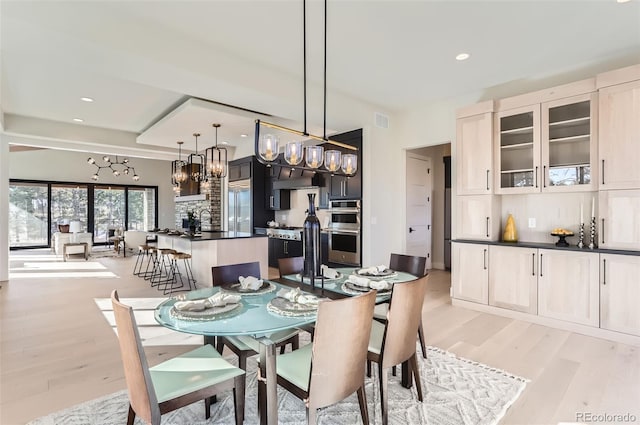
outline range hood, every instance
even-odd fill
[[[305,189],[316,188],[322,185],[322,177],[321,173],[317,173],[307,170],[293,170],[287,167],[278,167],[279,171],[273,171],[278,174],[272,177],[273,181],[273,189],[288,189],[292,190],[299,189]]]

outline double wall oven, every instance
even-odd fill
[[[361,266],[361,238],[360,215],[360,200],[336,200],[330,201],[329,216],[329,224],[323,231],[328,234],[328,258],[329,262],[348,265]]]

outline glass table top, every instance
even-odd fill
[[[209,287],[174,296],[161,303],[156,309],[154,315],[156,321],[163,326],[181,332],[209,336],[231,336],[246,335],[258,337],[282,330],[301,327],[316,322],[316,314],[314,313],[303,316],[286,316],[268,311],[267,306],[270,301],[275,298],[278,291],[283,288],[290,290],[291,288],[274,282],[270,282],[277,287],[271,292],[241,297],[240,305],[213,318],[201,319],[187,319],[176,315],[173,306],[177,301],[207,298],[220,291],[220,287]]]

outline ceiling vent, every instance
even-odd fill
[[[389,128],[389,117],[381,113],[375,112],[374,115],[375,126],[381,128],[385,128],[385,129]]]

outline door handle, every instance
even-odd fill
[[[288,241],[284,241],[284,253],[287,254],[288,254]]]
[[[533,253],[532,254],[532,276],[535,276],[535,255],[537,254]]]
[[[274,208],[274,197],[272,194],[270,197],[270,207],[273,208]]]
[[[605,182],[605,159],[602,159],[601,164],[603,165],[601,165],[602,183],[604,186]]]
[[[606,259],[603,259],[603,285],[606,285]]]
[[[602,218],[601,221],[601,244],[604,245],[605,243],[605,218]]]
[[[540,167],[536,166],[535,169],[534,182],[535,180],[535,188],[538,188],[538,168]]]
[[[489,234],[489,223],[490,217],[486,217],[486,236],[488,239],[490,235]]]
[[[487,191],[490,190],[489,183],[489,179],[490,171],[488,168],[486,171],[486,189]]]
[[[411,227],[409,227],[409,233],[411,233],[415,231],[416,230]]]
[[[540,258],[539,271],[539,276],[542,277],[543,277],[543,271],[542,273],[543,265],[542,261],[543,259],[543,254],[540,254]]]
[[[546,169],[546,165],[544,165],[543,168],[543,177],[542,175],[543,183],[543,187],[546,187],[546,180],[547,176]]]
[[[487,270],[487,257],[486,259],[487,253],[487,249],[484,249],[483,252],[483,269],[486,270]]]

